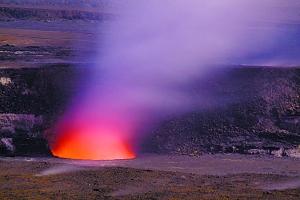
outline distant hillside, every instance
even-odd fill
[[[47,8],[45,7],[31,7],[33,8],[27,7],[23,7],[19,6],[17,7],[5,5],[3,6],[0,5],[0,21],[17,20],[17,19],[22,20],[53,20],[57,19],[72,20],[104,20],[109,18],[112,16],[108,13],[105,13],[105,11],[101,11],[100,9],[96,11],[90,10],[83,10],[79,8],[78,9],[76,8],[72,9],[61,7],[59,9],[55,9],[52,7]]]
[[[76,20],[104,20],[110,17],[111,9],[113,5],[112,1],[106,0],[99,0],[101,1],[93,0],[50,0],[52,1],[44,0],[0,0],[0,21],[17,20],[53,20],[57,19]]]
[[[107,6],[111,1],[107,0],[0,0],[0,4],[19,5],[24,6],[28,5],[33,6],[68,6],[75,7],[82,6],[86,8],[91,8]]]

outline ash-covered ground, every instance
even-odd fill
[[[188,200],[213,199],[299,199],[300,195],[300,170],[300,160],[286,159],[280,159],[272,157],[243,156],[239,155],[207,155],[197,158],[182,156],[169,156],[147,155],[131,161],[83,161],[65,160],[50,158],[0,158],[0,199],[7,199],[167,199],[184,199]]]
[[[95,53],[95,33],[94,28],[114,16],[110,12],[103,11],[107,4],[95,4],[83,1],[57,1],[49,6],[49,1],[34,1],[0,1],[0,152],[1,156],[0,165],[0,199],[52,199],[58,197],[64,199],[147,199],[299,199],[300,115],[300,67],[230,66],[224,68],[206,79],[195,83],[189,92],[196,94],[205,93],[207,105],[200,109],[182,116],[171,117],[150,130],[140,151],[146,153],[155,153],[154,156],[142,157],[135,161],[110,163],[77,163],[51,158],[46,138],[51,134],[51,128],[57,119],[64,111],[71,97],[80,93],[88,76],[91,59],[81,60]],[[299,21],[286,19],[285,25],[294,29]],[[295,41],[290,49],[294,54],[298,52]],[[22,158],[17,156],[41,156],[45,158]],[[294,36],[300,35],[296,27]],[[221,154],[234,154],[227,156]],[[256,154],[250,156],[244,154]]]

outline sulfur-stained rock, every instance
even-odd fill
[[[296,158],[300,158],[300,144],[298,148],[290,149],[286,150],[285,152],[288,157]]]
[[[43,118],[39,116],[24,114],[0,114],[0,154],[5,155],[25,155],[29,153],[38,154],[38,153],[47,152],[47,143],[45,139],[44,140],[43,129],[44,129]]]
[[[43,122],[43,120],[41,116],[30,115],[26,114],[0,114],[0,137],[8,137],[6,136],[12,137],[16,137],[20,135],[21,134],[26,134],[26,136],[30,137],[34,137],[36,131],[37,133],[38,129],[41,129]]]
[[[0,141],[0,153],[7,155],[14,155],[15,153],[16,148],[15,147],[13,143],[13,139],[11,138],[1,138]]]
[[[255,155],[268,155],[269,153],[269,151],[268,150],[260,149],[251,149],[247,151],[248,154]]]
[[[284,156],[285,154],[285,152],[284,148],[280,148],[279,150],[275,150],[270,153],[276,157],[279,157],[280,158]]]

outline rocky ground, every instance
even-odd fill
[[[286,160],[270,158],[226,156],[207,156],[197,159],[185,157],[152,156],[130,161],[94,162],[88,162],[57,160],[46,158],[29,159],[25,158],[15,159],[0,158],[0,199],[7,199],[128,199],[185,199],[189,200],[210,199],[284,199],[295,200],[300,198],[299,165],[299,160]]]

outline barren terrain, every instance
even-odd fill
[[[0,199],[7,199],[78,199],[185,199],[189,200],[212,199],[300,199],[300,160],[285,159],[285,160],[267,157],[220,155],[195,158],[180,156],[165,156],[150,155],[142,156],[136,160],[128,161],[74,161],[46,158],[18,158],[12,159],[0,158]]]

